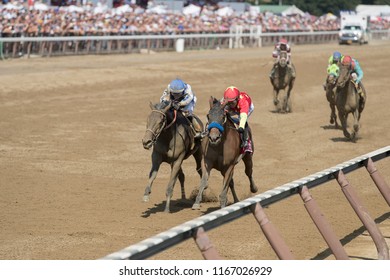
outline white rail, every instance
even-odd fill
[[[241,217],[251,212],[250,207],[258,203],[263,207],[275,203],[298,193],[301,187],[305,186],[309,189],[335,179],[334,174],[341,171],[345,174],[356,170],[364,166],[366,161],[370,159],[374,162],[390,156],[390,146],[388,146],[358,157],[324,170],[300,179],[296,180],[242,201],[192,220],[151,237],[117,252],[108,255],[101,259],[114,259],[118,260],[133,259],[145,259],[172,246],[176,245],[192,237],[195,230],[201,227],[205,230],[209,230]]]

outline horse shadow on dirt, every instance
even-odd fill
[[[327,130],[342,130],[342,128],[336,128],[335,125],[330,124],[328,125],[320,126],[322,129]]]
[[[364,234],[367,230],[365,226],[361,226],[361,227],[357,229],[351,233],[343,237],[340,241],[343,247],[358,237]],[[310,260],[324,260],[334,254],[332,252],[329,248],[319,253]],[[390,218],[390,212],[388,212],[375,219],[375,224],[379,224],[385,221]],[[372,260],[374,259],[370,258],[369,258],[361,256],[353,256],[349,255],[348,257],[351,259]],[[390,238],[390,236],[384,236],[385,239]]]
[[[355,140],[356,141],[350,141],[352,140],[345,138],[347,137],[334,137],[329,139],[332,140],[332,141],[338,143],[336,142],[352,143],[356,143],[357,141],[358,139],[359,141],[360,137],[356,137]]]
[[[186,209],[191,208],[194,202],[193,200],[189,199],[178,199],[174,200],[171,200],[171,204],[170,213],[168,214],[172,214],[177,213]],[[163,202],[156,204],[155,203],[153,207],[148,208],[147,210],[142,213],[141,217],[146,218],[152,215],[153,214],[164,213],[164,211],[166,203],[164,200]]]

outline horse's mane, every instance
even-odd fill
[[[168,101],[162,101],[162,102],[154,104],[154,108],[158,110],[160,110],[165,109],[169,104],[170,106],[170,102]]]

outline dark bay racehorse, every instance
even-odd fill
[[[221,193],[219,197],[221,208],[226,206],[227,202],[227,195],[228,187],[230,187],[235,202],[239,201],[234,188],[233,174],[235,165],[242,159],[245,165],[245,173],[249,179],[251,192],[254,193],[258,190],[252,177],[253,162],[252,161],[252,153],[246,153],[242,154],[240,145],[241,139],[233,121],[225,111],[225,104],[221,104],[217,99],[211,97],[210,102],[210,110],[207,116],[208,120],[208,137],[204,138],[202,144],[203,159],[202,164],[202,176],[198,194],[192,208],[199,209],[204,189],[208,186],[208,181],[211,169],[219,170],[223,177],[223,184]],[[253,139],[251,139],[252,145],[253,152]]]
[[[177,111],[171,108],[171,103],[164,103],[154,105],[150,104],[152,110],[147,119],[147,127],[142,141],[144,149],[149,149],[153,146],[152,156],[152,166],[149,175],[149,180],[144,195],[144,201],[149,201],[152,185],[157,175],[161,163],[165,162],[171,165],[171,172],[169,181],[166,192],[166,203],[165,212],[170,212],[170,201],[172,196],[175,183],[178,178],[181,185],[182,199],[185,199],[185,195],[184,186],[185,176],[181,167],[184,160],[193,155],[196,161],[196,169],[201,177],[201,163],[202,155],[200,147],[201,143],[200,140],[194,140],[194,132],[187,118],[183,115],[181,111]],[[200,119],[197,119],[203,131],[203,125]]]
[[[359,94],[351,77],[351,71],[352,73],[351,65],[340,65],[340,71],[338,79],[336,85],[337,85],[336,94],[336,104],[340,121],[342,126],[343,132],[345,137],[353,141],[355,141],[360,127],[359,122],[364,106],[361,106]],[[349,114],[352,114],[354,119],[352,132],[348,131],[348,124],[347,122]],[[365,91],[363,85],[361,90]]]
[[[339,125],[337,121],[336,108],[336,88],[337,76],[334,74],[328,74],[325,87],[327,100],[328,100],[331,111],[330,118],[330,122],[331,124],[335,124],[335,128],[338,129]]]
[[[272,77],[270,79],[271,83],[273,87],[274,99],[274,104],[277,108],[279,112],[291,112],[291,106],[290,95],[295,81],[295,77],[293,77],[291,71],[288,67],[287,63],[288,55],[286,51],[281,51],[279,56],[279,60],[275,70]],[[281,90],[285,91],[287,87],[287,92],[284,96],[281,105],[279,98],[279,93]],[[291,62],[291,67],[295,69],[295,67]]]

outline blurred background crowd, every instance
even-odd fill
[[[183,6],[173,9],[163,4],[159,4],[152,1],[113,1],[110,6],[103,2],[83,2],[56,0],[49,4],[32,0],[3,1],[0,7],[0,33],[2,37],[21,36],[72,36],[105,35],[161,34],[194,33],[219,33],[228,32],[233,25],[249,26],[261,26],[263,32],[317,31],[335,31],[340,29],[340,21],[339,17],[330,13],[319,16],[315,16],[297,9],[290,11],[289,14],[274,12],[265,9],[261,10],[256,7],[249,5],[240,12],[229,6],[222,6],[218,3],[207,2],[202,4],[186,2]],[[386,30],[390,28],[389,18],[374,18],[369,28]]]

